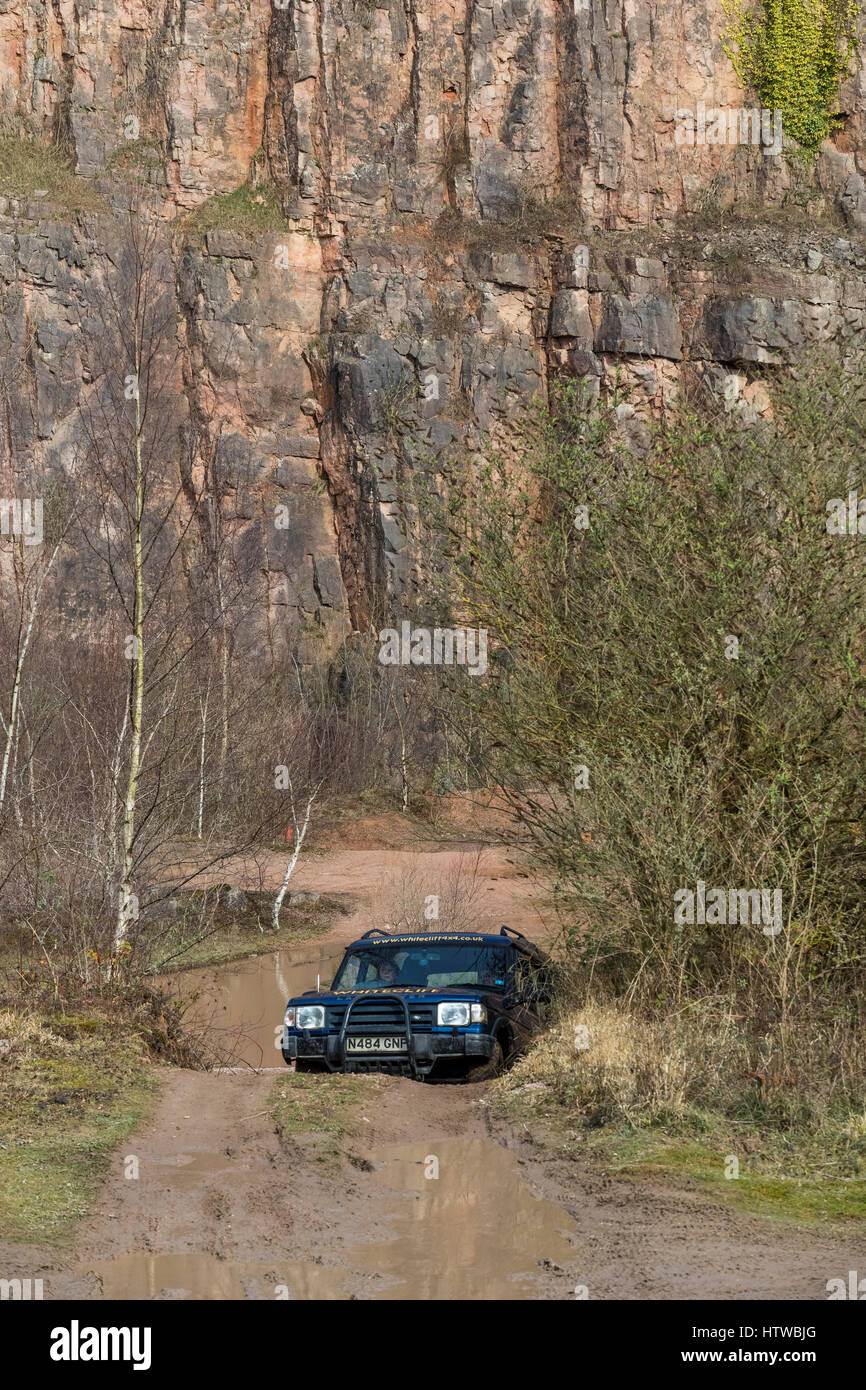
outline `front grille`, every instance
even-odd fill
[[[402,1005],[395,1005],[395,1001],[372,998],[368,1000],[361,1000],[353,1007],[350,1019],[350,1032],[377,1032],[380,1027],[385,1031],[391,1031],[396,1024],[401,1030],[405,1028],[405,1017],[403,1013]],[[409,1005],[410,1026],[413,1033],[426,1033],[431,1031],[433,1025],[434,1007],[430,1005]],[[346,1012],[347,1005],[327,1005],[327,1027],[332,1030],[338,1030],[342,1025]],[[376,1021],[372,1014],[368,1014],[364,1011],[369,1004],[380,1008],[384,1005],[392,1010],[398,1009],[400,1013],[394,1012],[390,1022]]]
[[[386,1033],[405,1029],[405,1015],[403,1005],[392,999],[371,997],[359,999],[351,1008],[347,1030],[351,1034],[357,1033],[374,1034],[381,1032]]]

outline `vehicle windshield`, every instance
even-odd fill
[[[376,988],[391,986],[437,989],[464,985],[500,989],[505,988],[508,959],[507,949],[483,944],[425,945],[419,943],[401,947],[382,945],[353,949],[347,953],[334,979],[333,989]]]

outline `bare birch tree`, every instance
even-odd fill
[[[84,413],[87,479],[91,496],[80,527],[88,548],[106,572],[126,625],[122,655],[130,663],[121,741],[126,744],[118,794],[121,822],[117,869],[117,906],[114,936],[115,954],[123,948],[139,910],[135,882],[136,847],[142,824],[138,813],[144,758],[158,731],[176,708],[183,654],[184,603],[179,596],[179,554],[193,517],[186,506],[179,465],[181,407],[173,273],[161,221],[142,197],[126,210],[118,245],[108,250],[106,274],[93,294],[93,373],[96,384]]]

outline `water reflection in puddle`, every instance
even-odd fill
[[[211,1254],[191,1252],[176,1254],[144,1254],[125,1256],[112,1261],[93,1264],[90,1269],[100,1280],[104,1299],[141,1300],[156,1298],[202,1300],[238,1300],[250,1297],[261,1298],[273,1297],[273,1290],[276,1280],[261,1265],[246,1265],[223,1260]]]
[[[575,1233],[574,1221],[556,1204],[535,1197],[524,1181],[515,1155],[489,1140],[480,1138],[451,1138],[420,1145],[389,1146],[366,1155],[377,1165],[376,1179],[409,1198],[394,1212],[394,1240],[350,1251],[349,1263],[370,1273],[376,1272],[387,1284],[374,1296],[387,1299],[516,1299],[537,1297],[541,1261],[565,1266],[575,1259],[575,1249],[566,1236]],[[294,1293],[291,1276],[286,1281]]]
[[[171,978],[170,988],[177,997],[186,999],[198,992],[201,997],[188,1007],[185,1018],[188,1027],[204,1031],[207,1043],[221,1065],[244,1065],[257,1068],[283,1066],[278,1040],[287,998],[315,988],[319,979],[323,988],[329,985],[344,953],[339,946],[309,944],[245,959],[227,966],[209,967],[184,972]]]

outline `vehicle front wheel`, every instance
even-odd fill
[[[494,1079],[502,1071],[504,1064],[504,1056],[500,1042],[494,1041],[494,1050],[490,1057],[481,1060],[468,1071],[465,1079],[467,1083],[475,1083]]]
[[[296,1073],[309,1073],[322,1072],[326,1069],[323,1063],[314,1059],[296,1059],[295,1064],[295,1069]]]

